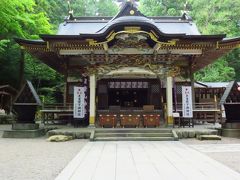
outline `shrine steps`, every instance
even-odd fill
[[[96,141],[174,141],[174,138],[172,137],[97,137],[93,140]]]
[[[143,134],[141,133],[111,133],[111,137],[138,137]],[[144,133],[144,137],[157,137],[155,136],[160,137],[172,137],[172,133]],[[101,137],[109,137],[109,133],[97,133],[96,136]]]
[[[178,140],[178,138],[173,132],[171,129],[104,129],[100,130],[95,130],[93,141],[171,141]]]

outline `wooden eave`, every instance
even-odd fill
[[[44,63],[53,69],[62,74],[64,74],[65,73],[67,69],[62,57],[58,56],[58,54],[53,51],[50,50],[48,46],[48,43],[43,41],[28,40],[20,39],[15,39],[16,42],[23,48],[28,52],[35,57],[39,59]]]
[[[53,35],[41,34],[40,36],[45,42],[50,41],[73,41],[71,40],[83,41],[87,39],[93,39],[97,41],[104,41],[109,36],[111,32],[115,32],[113,28],[109,30],[102,33],[90,34],[68,35]],[[206,41],[220,41],[226,36],[225,34],[213,35],[196,35],[176,34],[165,34],[161,32],[159,30],[153,32],[158,36],[160,41],[166,42],[166,41],[174,39],[189,40],[189,39],[195,41],[201,40]],[[143,31],[150,32],[152,31],[151,29],[145,30],[147,29],[140,29]],[[125,30],[123,29],[122,29],[120,30]]]
[[[146,17],[139,11],[134,3],[131,1],[125,3],[117,15],[113,17],[75,17],[71,14],[62,26],[72,23],[86,22],[91,23],[106,23],[103,28],[92,31],[82,31],[85,32],[95,32],[93,33],[83,33],[75,35],[52,35],[44,34],[40,35],[42,40],[33,40],[15,39],[16,42],[30,53],[52,68],[63,74],[69,73],[73,68],[80,71],[90,67],[98,68],[98,65],[114,65],[114,63],[120,64],[127,61],[146,60],[151,63],[157,65],[164,63],[168,65],[174,61],[173,66],[182,61],[186,70],[191,63],[192,67],[192,71],[196,71],[204,67],[213,62],[218,58],[235,48],[240,47],[240,38],[224,39],[226,36],[225,34],[215,35],[189,35],[191,31],[176,31],[176,34],[170,34],[158,27],[156,22],[181,23],[191,23],[192,19],[185,12],[182,16],[174,17]],[[124,54],[124,50],[128,48],[125,44],[125,37],[120,41],[117,36],[123,34],[138,35],[142,41],[139,40],[136,42],[129,41],[132,46],[130,46],[133,53]],[[70,65],[73,59],[77,62],[75,66],[71,67]],[[199,34],[198,30],[195,31],[191,34]],[[68,34],[72,34],[71,26]],[[178,30],[183,26],[176,26]],[[116,51],[111,54],[110,53],[111,50]],[[181,32],[187,33],[182,34]]]
[[[48,40],[47,42],[43,41],[34,41],[28,40],[16,39],[16,43],[17,42],[33,55],[40,59],[46,64],[52,68],[63,74],[67,72],[68,67],[67,66],[68,57],[59,55],[59,50],[89,50],[94,53],[95,50],[100,50],[103,52],[102,56],[108,58],[112,56],[106,55],[107,51],[104,49],[104,45],[100,43],[96,45],[90,45],[89,39],[79,38],[79,36],[46,35],[44,40]],[[190,36],[186,36],[177,40],[175,44],[162,44],[160,49],[169,49],[167,50],[176,49],[202,49],[203,54],[198,56],[189,56],[192,62],[192,68],[194,72],[198,70],[203,68],[231,50],[240,46],[240,38],[231,39],[223,40],[224,35],[210,35]],[[92,61],[93,60],[101,55],[100,54],[96,55],[90,53]],[[80,68],[79,66],[74,68]],[[99,61],[98,63],[102,62],[103,61]],[[154,54],[151,55],[154,56]]]
[[[240,38],[238,37],[236,38],[231,38],[233,39],[219,41],[216,46],[216,48],[210,49],[206,49],[203,55],[194,59],[193,67],[193,71],[197,71],[203,68],[212,63],[222,56],[228,53],[234,49],[236,48],[240,48]]]

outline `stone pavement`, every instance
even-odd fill
[[[223,165],[192,148],[185,145],[180,142],[143,142],[139,141],[133,142],[112,142],[89,142],[77,155],[58,176],[55,180],[77,180],[81,179],[86,180],[163,180],[172,180],[176,179],[179,180],[191,179],[198,180],[240,180],[240,174]]]

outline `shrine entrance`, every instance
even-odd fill
[[[109,92],[109,98],[108,102],[109,106],[119,106],[123,108],[140,108],[144,105],[148,104],[148,90],[146,89],[134,89],[136,90],[130,89],[119,89],[121,90],[115,89],[111,89]]]
[[[163,103],[162,101],[165,96],[162,91],[161,84],[160,80],[156,79],[103,79],[98,81],[97,90],[97,98],[98,96],[97,109],[100,110],[107,110],[113,106],[119,106],[120,109],[142,110],[144,105],[152,105],[154,108],[159,110],[162,109]]]
[[[97,85],[97,120],[96,125],[103,127],[145,127],[147,123],[147,125],[153,127],[157,127],[165,122],[163,116],[163,108],[164,104],[163,100],[165,96],[162,91],[161,82],[158,78],[126,78],[107,78],[98,80]],[[160,124],[160,118],[163,121]]]

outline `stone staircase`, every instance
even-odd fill
[[[166,129],[146,128],[141,128],[143,129],[137,128],[115,129],[108,129],[104,128],[106,129],[96,129],[93,136],[92,141],[173,141],[178,140],[178,137],[175,132],[170,129]]]

